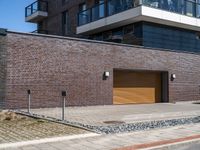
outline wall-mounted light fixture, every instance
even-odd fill
[[[105,71],[103,75],[103,80],[105,80],[110,76],[110,72],[106,71]]]
[[[109,72],[105,72],[105,77],[109,77],[110,75],[110,73]]]
[[[176,78],[176,74],[171,74],[171,81],[174,81]]]

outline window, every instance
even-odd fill
[[[93,22],[94,21],[104,17],[105,15],[105,7],[104,0],[95,0],[95,4],[96,6],[92,8],[92,15],[93,13],[92,17]]]
[[[93,39],[98,41],[102,41],[103,39],[103,37],[101,33],[94,35],[94,38]]]
[[[196,9],[196,17],[200,18],[200,0],[197,0]]]
[[[86,10],[87,8],[85,3],[83,3],[79,5],[79,13],[80,11],[78,18],[78,24],[81,25],[88,23],[90,20],[90,11]]]
[[[109,16],[117,13],[121,11],[122,11],[123,7],[122,9],[123,4],[123,0],[112,0],[108,1],[108,5],[107,3],[108,7],[107,5],[108,9],[107,7],[108,11],[108,14]]]
[[[64,35],[68,35],[70,30],[69,17],[68,11],[64,11],[66,12],[63,12],[62,17],[62,26],[63,32],[62,30],[63,34]]]
[[[116,28],[118,29],[114,29],[112,33],[112,41],[117,43],[121,43],[123,38],[123,29],[121,28]]]
[[[196,33],[196,39],[199,40],[200,40],[200,32],[198,33]]]
[[[124,35],[131,34],[133,34],[134,30],[134,26],[132,25],[128,25],[124,27]]]
[[[129,25],[125,26],[123,30],[124,30],[123,40],[122,43],[127,44],[138,45],[142,45],[142,42],[141,37],[140,39],[137,35],[136,37],[136,32],[138,35],[137,27],[135,30],[134,24]]]
[[[196,12],[194,11],[196,10],[195,7],[195,3],[196,5],[195,0],[189,0],[191,1],[186,1],[186,15],[191,16],[196,16]]]
[[[177,1],[177,8],[179,13],[184,14],[185,14],[185,1],[184,0],[181,0]]]
[[[106,31],[108,32],[104,32],[103,35],[103,40],[106,41],[110,41],[112,38],[112,32],[110,31]]]

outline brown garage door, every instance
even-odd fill
[[[124,71],[114,71],[113,88],[113,103],[116,104],[131,104],[136,103],[134,104],[151,103],[156,103],[160,102],[161,96],[161,73],[157,72],[142,72]]]

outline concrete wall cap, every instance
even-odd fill
[[[95,43],[100,44],[113,45],[117,46],[132,47],[137,48],[141,48],[149,50],[165,51],[167,52],[184,53],[195,55],[200,55],[200,53],[198,52],[181,51],[170,49],[159,48],[151,47],[142,46],[138,45],[134,45],[119,43],[110,42],[102,41],[93,40],[81,38],[66,36],[53,35],[47,34],[31,33],[24,32],[20,32],[12,31],[8,30],[7,33],[16,34],[22,35],[43,37],[50,38],[62,39],[78,41],[83,42]]]

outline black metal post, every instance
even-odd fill
[[[66,99],[66,91],[62,91],[62,95],[63,99],[62,104],[62,121],[66,120],[65,119],[65,113]]]
[[[28,113],[30,113],[30,109],[31,99],[31,90],[27,90],[28,98]]]

